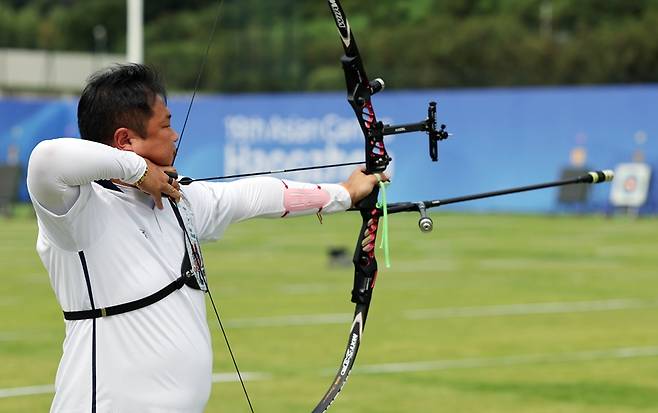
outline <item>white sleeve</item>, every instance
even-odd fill
[[[351,205],[351,198],[348,192],[341,184],[310,184],[272,178],[252,178],[225,183],[193,183],[187,187],[183,187],[185,195],[190,199],[194,214],[199,237],[203,240],[215,240],[219,238],[230,224],[236,222],[255,217],[277,218],[294,215],[306,215],[319,212],[330,213],[347,210]],[[320,205],[310,205],[307,209],[299,208],[292,214],[286,209],[285,198],[286,192],[292,189],[322,190],[324,194],[323,199],[327,201]]]
[[[143,158],[133,152],[120,150],[100,143],[74,138],[59,138],[40,142],[32,152],[28,163],[27,182],[29,193],[33,200],[52,213],[62,215],[69,211],[80,195],[80,186],[102,179],[119,179],[128,183],[136,182],[143,174],[146,168],[146,163]]]

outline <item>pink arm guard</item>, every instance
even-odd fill
[[[314,188],[290,188],[286,183],[282,181],[283,185],[285,186],[283,200],[284,207],[285,211],[282,217],[286,217],[289,213],[300,212],[317,209],[317,213],[321,212],[323,207],[330,202],[330,194],[318,185]]]

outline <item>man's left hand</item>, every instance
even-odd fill
[[[355,170],[345,182],[341,183],[342,186],[346,188],[350,195],[352,200],[352,205],[356,205],[360,201],[372,192],[375,186],[381,181],[389,181],[388,177],[385,173],[369,174],[365,174],[365,167],[360,167]]]

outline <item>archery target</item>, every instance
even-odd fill
[[[615,178],[612,185],[610,196],[610,200],[613,205],[619,207],[640,207],[646,202],[650,180],[651,169],[648,164],[640,163],[624,163],[618,165],[615,171]]]

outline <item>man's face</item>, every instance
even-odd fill
[[[178,140],[178,136],[171,126],[171,113],[160,96],[157,96],[152,107],[153,114],[145,125],[146,137],[137,136],[131,140],[133,151],[139,155],[152,161],[152,162],[161,166],[169,166],[173,163],[176,148],[174,143]]]

